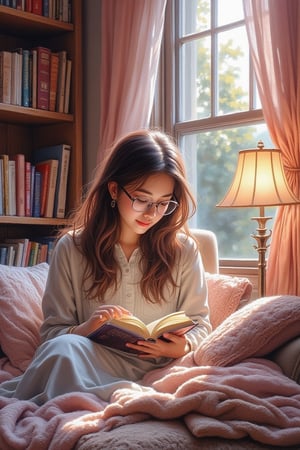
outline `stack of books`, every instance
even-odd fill
[[[6,154],[0,155],[0,215],[17,216],[60,218],[64,218],[66,211],[66,202],[71,151],[71,146],[67,144],[58,144],[58,145],[43,147],[32,151],[32,158],[30,162],[25,160],[25,155],[20,153],[11,158]]]
[[[69,58],[66,50],[62,50],[55,52],[46,47],[39,46],[31,49],[27,49],[19,48],[13,51],[0,50],[0,102],[20,106],[33,108],[68,114],[70,106],[70,95],[72,64],[72,60]]]

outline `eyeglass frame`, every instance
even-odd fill
[[[135,197],[131,196],[128,192],[123,186],[119,185],[120,189],[124,192],[131,201],[132,203],[132,209],[137,212],[144,213],[150,210],[154,205],[156,208],[156,212],[161,216],[167,216],[173,213],[179,205],[179,203],[175,200],[167,200],[159,202],[146,202],[146,206],[145,210],[141,211],[138,210],[134,208],[134,202],[137,200],[143,201],[137,197]],[[174,205],[174,209],[166,214],[166,213],[161,214],[158,209],[160,205],[164,204],[162,203],[168,203],[166,210],[169,208],[170,204]]]

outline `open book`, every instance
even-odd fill
[[[103,324],[93,332],[88,335],[89,338],[103,345],[125,351],[131,353],[138,353],[138,351],[126,347],[126,343],[135,343],[140,340],[155,340],[164,336],[162,336],[165,332],[174,333],[178,335],[182,335],[186,333],[196,326],[197,323],[188,317],[182,310],[165,316],[146,325],[141,320],[134,316],[124,316],[118,319],[111,319]]]

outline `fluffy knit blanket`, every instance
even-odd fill
[[[106,431],[119,426],[152,418],[163,419],[183,418],[190,432],[197,437],[218,436],[230,439],[237,439],[248,436],[261,443],[284,447],[300,444],[300,385],[284,376],[278,366],[263,356],[299,334],[300,312],[300,298],[291,296],[277,296],[258,300],[233,314],[211,333],[197,350],[167,367],[149,373],[140,383],[132,384],[132,388],[116,390],[108,404],[91,395],[75,393],[60,396],[39,407],[32,402],[13,399],[0,398],[0,449],[61,450],[72,449],[81,436],[101,430]],[[5,373],[0,371],[0,380],[5,378]]]

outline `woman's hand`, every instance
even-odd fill
[[[124,315],[128,316],[133,314],[121,306],[113,305],[101,305],[95,310],[87,321],[80,324],[73,329],[72,333],[78,334],[84,336],[86,336],[95,330],[101,325],[107,321],[114,318],[117,319]]]
[[[128,348],[132,348],[140,352],[138,356],[142,359],[146,359],[164,357],[176,359],[181,357],[188,353],[191,349],[188,341],[185,336],[178,336],[174,334],[170,333],[164,333],[163,337],[168,340],[166,341],[158,338],[155,342],[151,341],[139,341],[135,344],[130,343],[126,344]]]

